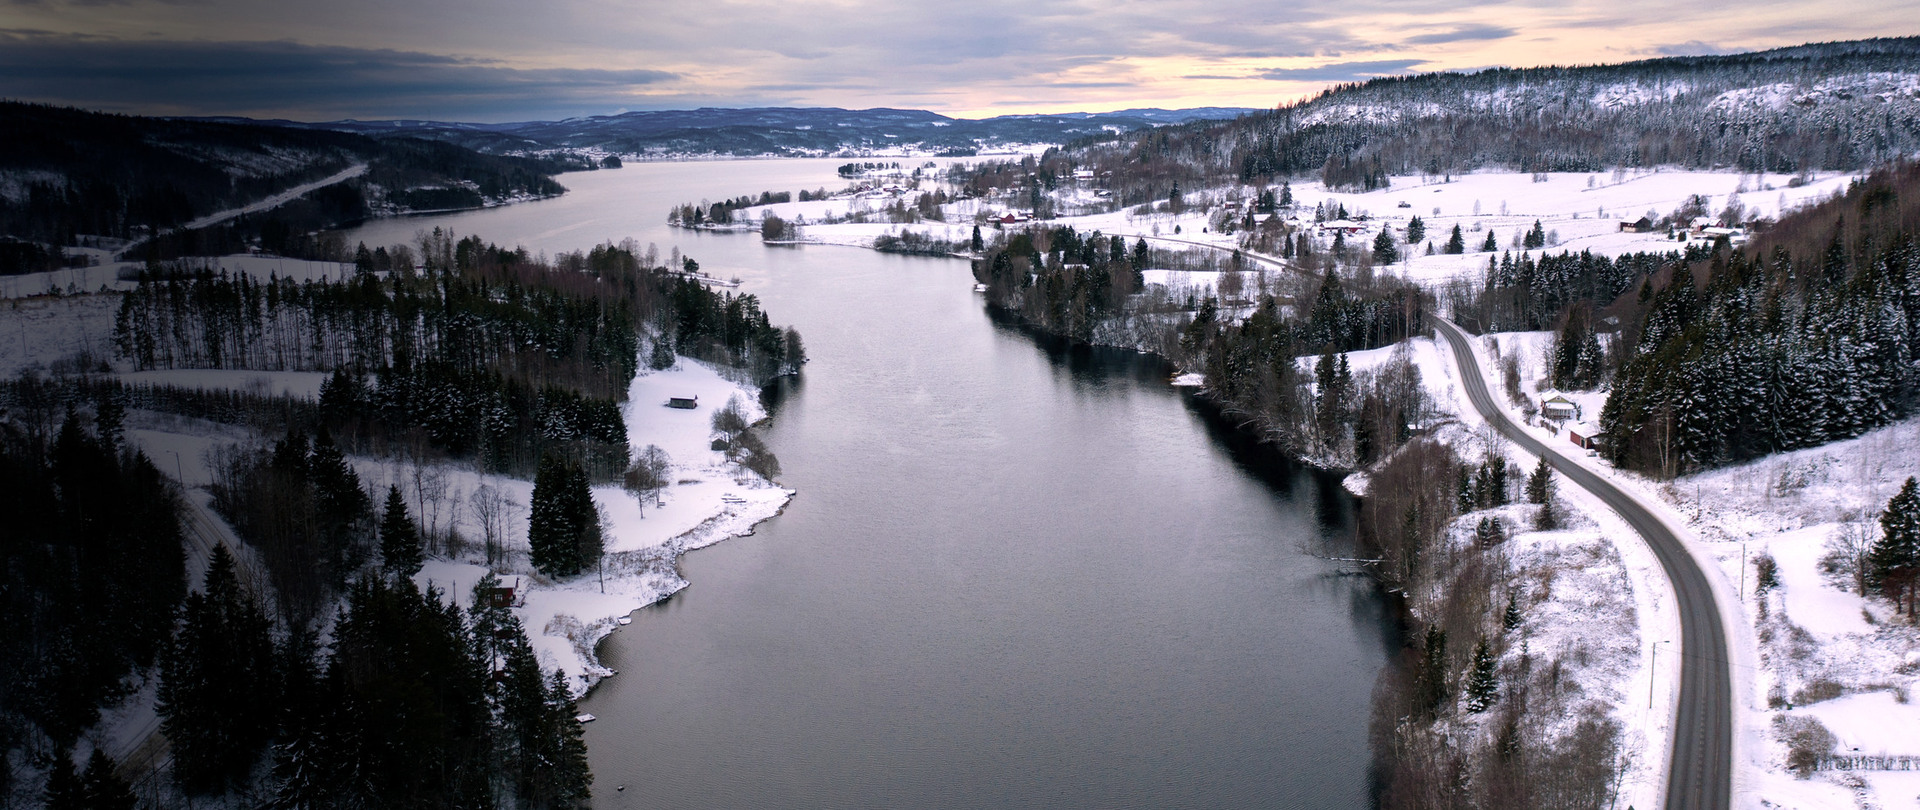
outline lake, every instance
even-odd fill
[[[776,322],[799,328],[813,362],[774,392],[767,439],[798,497],[757,532],[684,557],[689,589],[638,614],[602,646],[603,662],[620,671],[581,702],[600,719],[587,727],[598,807],[1364,807],[1369,800],[1367,726],[1371,688],[1395,641],[1387,609],[1371,585],[1325,557],[1349,556],[1353,505],[1335,478],[1289,463],[1227,428],[1203,402],[1167,384],[1168,368],[1143,355],[1115,350],[1066,350],[988,315],[963,261],[886,255],[848,247],[763,247],[756,236],[669,230],[666,210],[682,202],[842,184],[829,160],[654,163],[560,177],[572,191],[561,198],[469,213],[373,222],[348,240],[391,245],[435,225],[548,254],[629,238],[684,250],[716,277],[738,276]]]

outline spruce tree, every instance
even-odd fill
[[[1550,496],[1546,501],[1542,502],[1534,517],[1533,528],[1539,531],[1551,531],[1559,529],[1561,525],[1560,516]]]
[[[1452,230],[1449,238],[1444,247],[1443,252],[1451,255],[1464,254],[1464,236],[1460,225],[1456,224]]]
[[[100,749],[96,748],[92,753],[81,779],[81,792],[88,810],[133,810],[138,803],[128,783],[116,774],[112,760]]]
[[[162,660],[158,710],[173,753],[175,779],[188,794],[219,794],[247,779],[275,729],[280,682],[269,621],[236,579],[233,559],[222,545],[215,547],[202,592],[188,594],[174,644]]]
[[[578,572],[578,562],[573,553],[572,531],[566,509],[565,496],[568,475],[565,462],[557,456],[548,454],[541,456],[536,472],[529,510],[529,525],[528,534],[531,562],[541,572],[553,577],[570,576]]]
[[[1446,658],[1446,632],[1435,626],[1430,625],[1425,634],[1421,658],[1415,681],[1415,698],[1417,708],[1429,716],[1439,710],[1450,692]]]
[[[675,355],[664,334],[652,340],[648,363],[649,367],[655,370],[665,370],[671,368],[675,362]]]
[[[1375,264],[1390,264],[1398,260],[1399,254],[1390,230],[1383,228],[1373,242],[1372,258]]]
[[[1510,591],[1502,619],[1502,629],[1506,632],[1510,632],[1519,627],[1523,621],[1523,617],[1519,604],[1519,593],[1517,589]]]
[[[1418,215],[1414,215],[1410,220],[1407,226],[1407,240],[1410,245],[1419,243],[1425,240],[1425,223]]]
[[[1553,489],[1552,469],[1546,458],[1542,456],[1527,483],[1527,494],[1528,502],[1534,504],[1543,504],[1547,503]]]
[[[1476,525],[1474,535],[1476,542],[1483,547],[1491,547],[1504,542],[1507,538],[1505,529],[1498,518],[1489,516],[1481,519]]]
[[[1881,536],[1871,547],[1868,558],[1868,583],[1882,594],[1893,600],[1896,610],[1914,614],[1914,593],[1916,576],[1920,574],[1920,494],[1916,494],[1916,478],[1910,477],[1887,505],[1880,518]]]
[[[592,776],[581,724],[575,719],[578,711],[563,673],[557,669],[551,676],[547,692],[548,734],[538,775],[546,801],[537,806],[560,808],[586,808],[591,797]]]
[[[1492,707],[1498,696],[1498,682],[1496,676],[1496,666],[1497,662],[1490,649],[1486,639],[1482,638],[1477,645],[1473,655],[1471,669],[1466,688],[1466,707],[1469,712],[1482,713]]]
[[[970,245],[971,250],[977,253],[983,251],[984,247],[984,243],[980,227],[976,223],[972,230]]]
[[[1495,233],[1492,229],[1488,229],[1486,240],[1485,240],[1481,248],[1482,252],[1496,252],[1499,248]]]
[[[84,788],[68,752],[56,752],[50,765],[44,797],[46,810],[90,810]]]
[[[410,578],[423,567],[423,558],[419,533],[415,524],[409,515],[405,502],[397,485],[390,485],[383,516],[379,528],[383,567],[390,575],[400,578]]]

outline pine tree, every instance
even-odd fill
[[[102,396],[97,402],[95,416],[96,430],[100,439],[109,450],[117,452],[123,442],[124,430],[125,410],[118,395],[110,393]]]
[[[1374,240],[1372,255],[1374,263],[1383,265],[1392,263],[1398,260],[1399,254],[1392,235],[1389,229],[1383,228]]]
[[[1518,628],[1523,623],[1523,616],[1519,604],[1519,593],[1517,589],[1509,591],[1509,597],[1502,618],[1502,628],[1504,632],[1510,632]]]
[[[664,334],[652,341],[648,362],[649,367],[655,370],[665,370],[671,368],[675,362],[675,355]]]
[[[1460,225],[1456,224],[1452,230],[1449,238],[1444,247],[1443,252],[1451,255],[1464,254],[1464,236]]]
[[[1425,240],[1425,223],[1418,215],[1414,215],[1410,220],[1407,226],[1407,240],[1410,245],[1419,243]]]
[[[1505,541],[1507,537],[1504,527],[1497,517],[1483,517],[1476,525],[1474,534],[1475,540],[1481,547],[1492,547]]]
[[[591,796],[592,777],[581,725],[575,718],[578,711],[563,673],[556,669],[549,682],[546,705],[549,719],[549,735],[538,774],[547,794],[544,806],[559,808],[578,808],[587,806]]]
[[[1547,503],[1553,489],[1552,469],[1546,458],[1542,456],[1527,483],[1527,494],[1528,502],[1534,504],[1543,504]]]
[[[399,578],[410,578],[422,568],[423,562],[420,536],[415,524],[409,515],[405,502],[397,485],[390,485],[384,512],[379,528],[383,566],[388,573]]]
[[[1551,531],[1559,529],[1561,524],[1560,517],[1551,497],[1539,504],[1539,508],[1535,514],[1533,524],[1534,529],[1540,531]]]
[[[46,810],[91,810],[80,778],[76,772],[69,752],[56,752],[50,765],[44,798]]]
[[[81,791],[87,810],[133,810],[138,804],[129,784],[115,773],[113,761],[97,747],[91,755],[81,779]]]
[[[1916,494],[1916,478],[1910,477],[1887,505],[1880,518],[1881,536],[1871,547],[1868,558],[1868,577],[1870,586],[1893,601],[1897,612],[1903,610],[1910,615],[1916,614],[1914,596],[1916,578],[1920,578],[1920,494]]]
[[[546,454],[538,462],[529,510],[529,527],[528,534],[531,562],[537,569],[551,576],[571,576],[579,571],[579,563],[573,552],[570,521],[566,511],[565,494],[568,474],[564,460],[552,454]]]
[[[1483,475],[1487,483],[1487,492],[1483,503],[1487,506],[1502,506],[1509,503],[1507,462],[1503,456],[1489,455],[1485,462]]]
[[[1491,708],[1498,698],[1498,683],[1495,670],[1497,662],[1490,649],[1486,639],[1482,638],[1476,646],[1466,689],[1466,708],[1473,713],[1482,713]]]
[[[1418,707],[1429,715],[1441,707],[1450,691],[1448,684],[1446,658],[1446,632],[1435,626],[1429,626],[1426,632],[1420,664],[1416,677],[1416,698]]]
[[[222,545],[215,547],[203,590],[187,596],[176,641],[162,661],[158,711],[172,749],[175,780],[190,794],[221,793],[248,777],[275,729],[279,681],[269,621],[236,579],[233,559]]]
[[[1482,252],[1495,252],[1499,250],[1499,247],[1495,232],[1491,229],[1489,229],[1485,240],[1481,247]]]

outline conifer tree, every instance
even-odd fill
[[[128,783],[115,774],[113,761],[100,748],[95,748],[81,777],[81,792],[88,810],[133,810],[137,805],[137,801]]]
[[[90,810],[82,783],[74,767],[70,753],[57,751],[50,766],[44,796],[45,810]]]
[[[1445,701],[1450,691],[1448,684],[1446,657],[1446,632],[1438,627],[1430,625],[1425,634],[1422,653],[1417,673],[1415,694],[1418,708],[1429,715],[1437,711]]]
[[[1464,254],[1464,236],[1460,225],[1456,224],[1452,230],[1449,238],[1444,247],[1443,252],[1451,255]]]
[[[1486,639],[1482,638],[1477,645],[1473,655],[1470,673],[1466,687],[1466,707],[1469,712],[1480,713],[1487,711],[1498,699],[1498,682],[1496,676],[1496,666],[1497,662],[1490,649]]]
[[[233,559],[223,546],[215,547],[202,592],[190,593],[183,608],[179,633],[162,663],[158,711],[173,752],[175,780],[190,794],[221,793],[248,777],[276,727],[279,679],[269,621],[237,581]]]
[[[1914,595],[1916,579],[1920,577],[1920,494],[1916,494],[1916,478],[1910,477],[1887,505],[1880,518],[1881,536],[1871,547],[1868,558],[1868,577],[1870,585],[1893,601],[1897,612],[1903,610],[1910,615],[1916,614]]]
[[[1527,494],[1528,502],[1534,504],[1543,504],[1547,503],[1553,488],[1552,469],[1546,458],[1542,456],[1527,483]]]
[[[569,481],[565,461],[552,454],[542,455],[536,472],[529,510],[529,541],[531,561],[536,568],[550,576],[571,576],[579,571],[579,562],[573,552],[572,533],[564,493]]]
[[[1484,517],[1477,523],[1474,534],[1476,542],[1483,547],[1491,547],[1504,542],[1507,538],[1505,530],[1498,518],[1492,517]]]
[[[1502,622],[1503,631],[1510,632],[1519,627],[1523,621],[1523,617],[1519,604],[1519,590],[1510,590],[1506,606],[1503,613]]]
[[[1539,531],[1551,531],[1559,529],[1561,524],[1557,508],[1550,497],[1542,502],[1534,517],[1533,528]]]
[[[1481,247],[1482,252],[1495,252],[1499,250],[1499,247],[1495,233],[1492,229],[1489,229],[1485,240]]]
[[[1409,221],[1407,228],[1407,240],[1410,245],[1417,244],[1425,240],[1425,223],[1418,215],[1414,215]]]
[[[977,253],[984,250],[984,242],[980,228],[977,224],[973,226],[970,242],[970,246],[971,250]]]
[[[1390,230],[1383,228],[1373,242],[1372,258],[1375,264],[1390,264],[1398,260],[1399,256],[1398,250]]]
[[[383,566],[390,575],[400,578],[410,578],[423,567],[423,558],[419,533],[413,520],[409,515],[405,502],[397,485],[390,485],[384,512],[379,529]]]

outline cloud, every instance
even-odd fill
[[[1425,64],[1425,59],[1394,59],[1385,60],[1338,62],[1303,68],[1274,68],[1262,70],[1258,74],[1260,78],[1279,81],[1355,81],[1389,75],[1403,74],[1416,65]]]
[[[676,80],[675,73],[651,69],[513,68],[488,60],[411,51],[304,45],[292,42],[212,42],[133,40],[20,31],[0,32],[0,82],[14,98],[55,101],[114,110],[179,114],[295,115],[309,117],[431,117],[485,119],[536,114],[565,116],[630,102],[634,92]]]
[[[1484,41],[1502,39],[1516,35],[1517,31],[1508,27],[1485,24],[1471,24],[1454,27],[1454,30],[1417,35],[1403,40],[1406,45],[1429,45],[1471,41]]]

